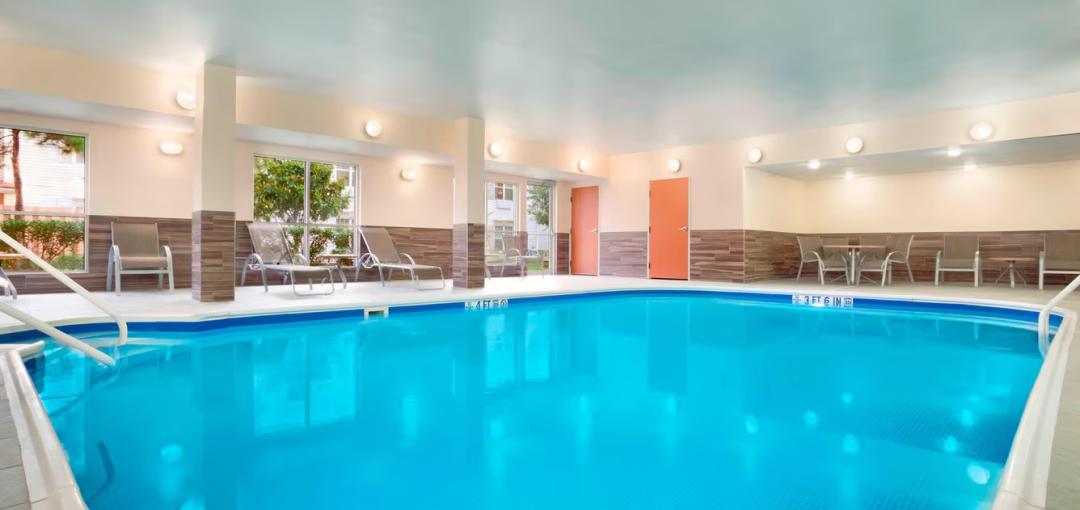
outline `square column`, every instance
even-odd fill
[[[232,301],[235,295],[235,210],[234,179],[236,118],[236,77],[234,69],[206,63],[197,75],[197,93],[198,105],[195,111],[195,141],[199,156],[194,171],[194,203],[192,219],[192,297],[199,301]]]
[[[474,118],[462,118],[455,121],[455,140],[453,238],[452,246],[453,256],[453,281],[456,288],[484,288],[485,189],[484,160],[485,125],[483,120]]]

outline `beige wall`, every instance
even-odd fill
[[[484,155],[487,160],[530,167],[545,168],[567,173],[575,176],[581,173],[577,166],[579,161],[583,159],[589,162],[591,168],[586,173],[593,176],[604,177],[609,176],[609,155],[590,147],[570,141],[566,143],[558,143],[526,139],[513,136],[507,129],[491,128],[485,135]],[[504,147],[504,155],[494,159],[488,152],[488,146],[495,141]]]
[[[806,182],[803,231],[827,233],[858,232],[910,232],[1080,229],[1080,160],[1061,163],[918,173],[858,178],[852,180],[836,179]]]
[[[764,163],[845,157],[844,144],[850,136],[860,136],[865,142],[864,155],[971,143],[968,133],[971,123],[989,120],[995,127],[994,141],[1080,132],[1080,92],[975,108],[948,111],[916,116],[731,140],[611,157],[608,182],[601,185],[600,223],[602,231],[640,231],[648,228],[648,181],[668,177],[665,162],[672,157],[681,158],[684,170],[679,173],[690,177],[690,221],[692,229],[764,228],[774,230],[780,227],[812,227],[793,216],[776,213],[763,208],[777,196],[796,195],[795,185],[785,186],[776,181],[743,183],[747,151],[752,147],[761,148],[765,153]],[[957,224],[975,224],[981,222],[960,210],[951,214]],[[1040,174],[1043,185],[1059,189],[1071,183]],[[1030,217],[1025,221],[1013,219],[1001,225],[1034,224]],[[1057,220],[1038,221],[1049,225]]]
[[[453,122],[437,119],[416,117],[369,109],[359,105],[344,103],[314,96],[257,87],[241,81],[238,85],[237,96],[237,124],[281,129],[298,132],[322,135],[410,149],[422,153],[434,152],[446,155],[453,152],[454,132]],[[378,139],[370,139],[364,132],[365,125],[370,120],[378,120],[384,129]]]
[[[192,112],[181,109],[175,101],[176,92],[180,87],[195,89],[195,69],[184,71],[161,70],[64,51],[0,41],[0,60],[5,68],[0,73],[0,89],[8,89],[141,110],[192,116]]]
[[[83,122],[39,116],[0,112],[0,125],[87,135],[86,159],[88,178],[88,213],[98,215],[120,215],[177,218],[190,218],[192,211],[192,176],[190,171],[194,157],[189,149],[193,144],[192,136],[187,134],[105,124]],[[162,140],[175,140],[183,144],[186,150],[178,156],[169,156],[162,153],[159,147]]]
[[[449,167],[416,164],[412,162],[391,160],[281,146],[239,142],[236,149],[235,170],[237,220],[249,221],[253,219],[254,195],[254,155],[275,156],[356,165],[360,168],[360,220],[364,225],[421,227],[430,228],[452,228],[452,193],[453,169]],[[401,170],[406,167],[416,170],[417,176],[412,182],[400,178]]]
[[[806,181],[797,180],[753,169],[747,168],[744,175],[743,214],[746,229],[782,232],[808,232],[806,198]]]
[[[689,217],[691,229],[742,229],[742,156],[745,151],[742,142],[726,142],[714,144],[680,147],[657,151],[611,156],[609,180],[600,186],[600,230],[608,232],[647,230],[649,209],[649,180],[689,177]],[[668,169],[667,162],[672,158],[681,160],[682,169],[673,175]]]

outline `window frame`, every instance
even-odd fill
[[[0,210],[0,215],[13,216],[43,216],[69,218],[81,218],[84,224],[83,235],[83,264],[81,269],[62,271],[69,274],[84,274],[89,273],[90,252],[90,209],[91,197],[89,184],[91,176],[90,154],[91,150],[90,133],[60,129],[42,128],[16,123],[6,123],[0,122],[0,129],[12,129],[70,136],[76,136],[84,138],[83,165],[83,210],[82,214],[72,213],[56,213],[42,214],[28,213],[24,211],[10,211]],[[7,271],[11,275],[29,275],[46,274],[42,271],[27,271]]]
[[[322,223],[314,223],[310,221],[310,172],[312,163],[346,167],[351,167],[353,171],[353,193],[354,223],[351,227],[354,229],[351,255],[359,256],[361,250],[356,229],[360,228],[361,208],[360,202],[361,180],[360,176],[361,166],[358,162],[344,162],[269,153],[265,152],[253,152],[251,157],[252,169],[252,209],[254,221],[263,221],[254,216],[254,176],[258,169],[256,162],[257,158],[264,158],[299,161],[304,163],[303,223],[295,224],[279,222],[273,222],[284,227],[295,226],[301,226],[303,230],[301,253],[311,264],[310,241],[310,231],[312,227],[319,228],[335,227],[336,226]],[[337,228],[347,228],[338,224]]]

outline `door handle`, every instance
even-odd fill
[[[688,231],[688,227],[686,226],[684,226],[680,228],[679,231],[683,232],[687,232]]]

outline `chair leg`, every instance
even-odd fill
[[[163,274],[159,273],[157,276],[159,288],[159,290],[162,290],[163,288],[164,283],[163,278]]]
[[[168,275],[169,291],[171,292],[175,290],[174,274],[173,269],[171,261],[168,267]]]
[[[111,251],[107,259],[107,264],[106,287],[106,292],[112,291],[113,265],[113,257]]]
[[[114,272],[113,270],[115,280],[114,283],[116,295],[121,295],[121,273],[120,275],[121,267],[118,259],[114,263]]]
[[[801,278],[801,276],[803,269],[804,264],[801,261],[797,272],[797,278],[796,276],[797,283]]]
[[[261,281],[264,287],[264,292],[268,292],[269,288],[268,287],[268,282],[265,267],[261,267],[261,263],[260,265],[260,273]]]
[[[383,267],[380,265],[378,268],[379,276],[381,284],[384,288],[386,284],[385,281]]]

